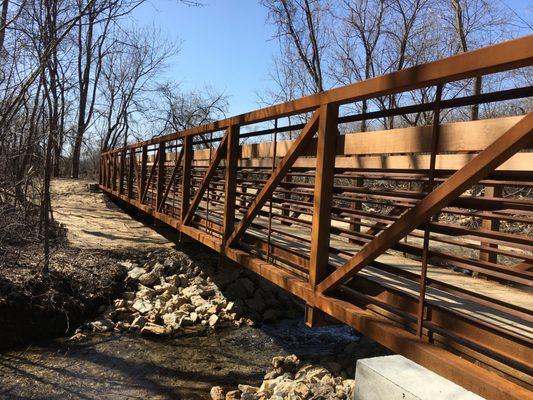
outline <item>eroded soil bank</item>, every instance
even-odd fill
[[[36,255],[40,253],[35,245],[17,249],[10,249],[0,255],[1,272],[0,277],[0,350],[30,344],[41,339],[67,335],[87,320],[97,315],[99,307],[110,302],[120,293],[126,272],[116,263],[120,258],[119,254],[103,251],[81,251],[63,246],[55,250],[51,260],[49,273],[42,274],[40,264],[42,260]]]
[[[43,248],[37,237],[22,232],[8,233],[15,240],[1,240],[0,246],[0,349],[27,345],[42,339],[68,335],[84,322],[96,316],[101,305],[109,305],[122,289],[126,271],[117,262],[126,258],[137,258],[154,249],[169,249],[175,244],[163,235],[164,231],[156,230],[127,214],[101,194],[89,192],[86,181],[67,179],[57,179],[52,184],[52,197],[54,221],[52,234],[53,238],[49,273],[43,275]]]

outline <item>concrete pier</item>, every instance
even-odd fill
[[[400,355],[395,355],[357,360],[356,372],[356,384],[354,400],[483,400],[483,398]]]

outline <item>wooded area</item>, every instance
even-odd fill
[[[0,216],[5,221],[0,232],[0,242],[26,240],[32,236],[43,241],[46,261],[48,252],[48,230],[53,214],[50,203],[50,180],[54,177],[96,176],[98,153],[136,141],[205,124],[225,116],[229,100],[224,93],[209,88],[199,92],[182,92],[178,83],[182,76],[167,80],[161,78],[171,58],[179,55],[179,43],[169,39],[155,27],[136,27],[131,15],[145,0],[63,0],[59,1],[3,0],[0,18],[0,43],[2,63],[0,87]],[[490,0],[344,0],[261,0],[276,31],[280,49],[270,76],[275,89],[259,95],[260,104],[273,104],[381,75],[528,33],[533,25],[521,14]],[[531,84],[531,69],[512,71],[512,75],[482,78],[447,85],[442,97],[452,98],[465,94],[479,94],[517,82],[524,86]],[[522,115],[530,105],[530,99],[455,109],[453,118],[444,111],[443,120],[466,120],[507,115]],[[357,113],[394,109],[404,104],[429,102],[434,95],[434,88],[425,88],[402,95],[389,95],[353,104]],[[350,130],[358,131],[431,124],[432,109],[377,119],[372,123],[364,119],[353,124]],[[177,0],[181,7],[209,7],[201,2]]]

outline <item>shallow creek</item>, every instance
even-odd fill
[[[169,339],[150,339],[132,334],[96,335],[81,343],[73,343],[61,338],[25,349],[0,353],[0,399],[206,399],[212,385],[233,386],[242,383],[258,385],[274,356],[294,353],[301,357],[311,357],[330,354],[340,345],[358,340],[352,330],[346,326],[308,330],[301,321],[287,320],[257,328],[244,327],[228,328],[213,333]]]

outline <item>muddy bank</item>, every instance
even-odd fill
[[[50,271],[47,275],[41,272],[40,246],[26,246],[21,248],[4,249],[0,254],[1,273],[0,279],[0,349],[27,345],[43,339],[67,335],[71,333],[80,325],[97,314],[100,307],[111,302],[121,289],[125,274],[124,270],[116,262],[125,255],[111,252],[79,250],[64,246],[54,249],[50,264]]]
[[[344,327],[314,331],[304,327],[302,320],[266,324],[260,329],[244,326],[237,328],[227,328],[202,335],[176,338],[147,338],[134,334],[95,335],[81,343],[74,343],[64,339],[56,340],[44,345],[32,347],[25,350],[0,353],[0,399],[22,398],[51,399],[147,399],[207,399],[212,386],[221,386],[229,390],[240,384],[259,386],[274,356],[296,354],[303,359],[317,360],[332,355],[347,344],[359,340],[350,328]],[[368,341],[362,341],[361,350],[370,349]]]

